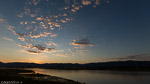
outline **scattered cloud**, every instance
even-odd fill
[[[0,23],[6,22],[5,21],[5,20],[1,18],[0,19]]]
[[[54,2],[56,6],[53,8],[51,8],[52,4],[52,1],[46,0],[27,0],[25,3],[25,5],[22,10],[24,10],[16,15],[18,20],[18,25],[14,26],[9,26],[9,28],[8,29],[16,36],[20,43],[20,45],[19,46],[24,48],[28,50],[25,50],[32,53],[52,52],[56,52],[57,51],[53,48],[48,48],[51,46],[53,47],[59,45],[49,40],[49,38],[52,39],[58,35],[58,31],[62,30],[63,29],[63,25],[70,21],[72,21],[72,15],[76,13],[78,11],[85,6],[90,5],[96,6],[100,5],[100,2],[101,0],[64,0],[63,4],[65,5],[60,6],[60,3]],[[70,44],[74,46],[76,47],[74,48],[89,47],[93,47],[94,45],[94,44],[89,42],[88,38],[85,37],[77,40],[73,40]],[[0,18],[0,22],[4,22],[6,20],[4,20]],[[22,42],[27,45],[22,45],[21,46]],[[109,1],[107,0],[102,0],[103,1]],[[45,45],[40,45],[43,44]],[[52,12],[53,11],[55,12]],[[7,39],[8,41],[8,38]],[[34,52],[35,51],[37,52]]]
[[[29,37],[33,38],[46,37],[51,36],[49,37],[53,37],[58,36],[54,33],[48,32],[43,32],[45,33],[35,34],[32,35],[32,34],[26,36],[31,36]]]
[[[20,44],[17,46],[21,47],[25,48],[23,49],[32,48],[33,44],[28,44],[22,45]]]
[[[14,30],[14,26],[9,26],[9,28],[8,29],[14,33],[14,35],[18,36],[18,39],[22,41],[31,41],[31,39],[25,39],[25,37],[35,38],[44,37],[53,37],[57,36],[55,33],[49,32],[38,33],[34,34],[34,31],[37,29],[35,28],[27,34],[21,33]]]
[[[62,57],[68,57],[68,54],[66,53],[59,53],[54,55]]]
[[[40,44],[36,45],[32,44],[26,44],[24,45],[17,45],[20,47],[24,48],[24,50],[30,52],[28,51],[29,49],[31,53],[33,51],[35,51],[39,53],[48,53],[53,52],[55,48],[52,48],[46,47]]]
[[[43,18],[39,17],[37,17],[36,20],[43,20]]]
[[[100,5],[100,0],[96,0],[96,1],[93,7],[95,7],[99,5]]]
[[[82,4],[85,5],[90,5],[92,2],[92,0],[82,0]]]
[[[39,0],[32,0],[32,2],[34,6],[39,5],[37,4],[41,1]]]
[[[29,41],[33,41],[30,39],[26,39],[23,37],[18,37],[19,40],[28,42]]]
[[[64,52],[64,50],[55,50],[57,49],[53,50],[52,52],[56,53],[60,52]]]
[[[57,44],[51,41],[51,42],[44,43],[46,44],[44,45],[51,46],[59,46]]]
[[[11,41],[13,42],[14,40],[10,38],[6,37],[3,37],[4,40]]]

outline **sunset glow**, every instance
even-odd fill
[[[129,60],[145,60],[150,61],[150,38],[150,26],[149,22],[150,16],[148,1],[144,1],[136,0],[138,1],[127,0],[121,1],[123,0],[1,0],[0,3],[0,61],[5,62],[22,62],[45,63],[77,63],[100,62],[108,61]]]

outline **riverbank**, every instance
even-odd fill
[[[59,77],[47,75],[36,73],[35,72],[31,70],[17,69],[0,69],[0,84],[7,84],[5,83],[9,84],[7,83],[12,84],[86,84],[84,83],[80,83],[80,82],[67,79]]]

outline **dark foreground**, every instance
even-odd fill
[[[0,84],[84,84],[86,83],[82,83],[75,81],[63,78],[54,76],[45,75],[37,73],[35,73],[35,72],[31,70],[15,69],[0,69]]]

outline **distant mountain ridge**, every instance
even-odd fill
[[[92,70],[93,68],[93,70],[98,69],[117,69],[121,70],[125,69],[123,70],[130,69],[143,70],[147,69],[145,70],[150,70],[150,61],[134,61],[131,60],[127,61],[120,61],[104,62],[88,63],[83,64],[73,63],[50,63],[40,64],[32,63],[18,62],[6,63],[0,62],[0,67],[18,68],[44,68],[59,69],[88,69]]]

